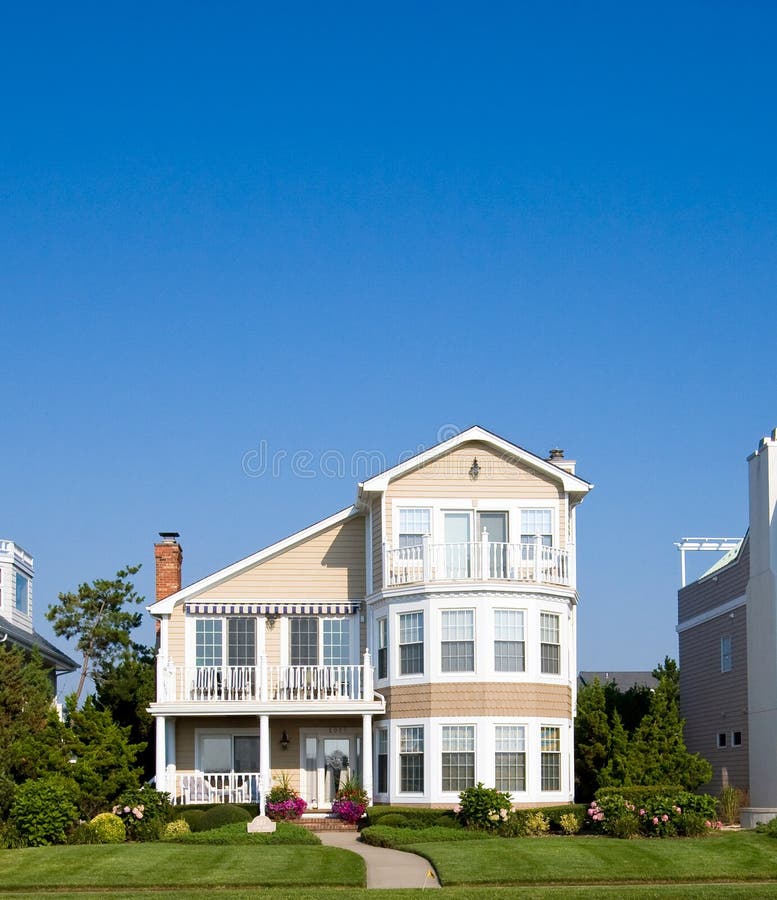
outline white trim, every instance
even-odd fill
[[[678,634],[682,633],[701,624],[708,622],[724,614],[746,605],[746,594],[726,602],[712,609],[697,615],[678,624],[675,629]]]
[[[479,426],[473,426],[445,441],[359,484],[360,491],[367,493],[386,490],[390,481],[426,464],[465,443],[475,441],[485,443],[515,458],[561,483],[566,492],[584,495],[592,489],[594,485],[523,449],[487,431]]]
[[[208,576],[151,605],[146,609],[153,615],[168,614],[182,601],[195,596],[243,572],[268,558],[320,533],[337,524],[362,513],[355,504],[346,508],[247,557]]]

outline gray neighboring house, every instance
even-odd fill
[[[776,428],[749,458],[749,528],[743,539],[726,542],[728,552],[699,578],[678,591],[678,617],[681,711],[686,721],[685,737],[688,749],[708,759],[713,767],[713,780],[702,788],[716,793],[728,784],[749,792],[749,806],[741,811],[744,828],[777,816],[777,432]],[[691,544],[703,539],[686,539],[677,545],[680,549],[714,549]]]
[[[590,685],[597,677],[602,685],[611,684],[615,685],[620,691],[625,692],[634,687],[644,687],[654,690],[658,684],[657,679],[652,675],[652,671],[580,671],[578,678],[579,687]]]
[[[77,663],[33,629],[33,595],[34,561],[32,556],[15,542],[8,540],[0,540],[0,643],[17,646],[28,652],[37,649],[49,671],[53,690],[56,691],[56,677],[74,671],[79,667]]]

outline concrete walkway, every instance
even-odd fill
[[[323,845],[338,847],[354,852],[365,858],[367,874],[367,888],[436,888],[440,886],[431,864],[425,859],[412,853],[370,846],[359,841],[357,832],[316,832]]]

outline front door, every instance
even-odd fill
[[[304,776],[302,780],[302,796],[307,801],[309,809],[330,809],[339,788],[360,772],[361,739],[354,734],[344,733],[346,729],[335,728],[315,733],[307,733],[303,738],[304,756]]]

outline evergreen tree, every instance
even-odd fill
[[[637,728],[630,743],[627,765],[627,783],[640,784],[678,784],[689,790],[694,790],[712,777],[712,769],[709,763],[697,754],[690,754],[685,745],[683,733],[684,721],[680,718],[679,701],[679,671],[675,662],[667,657],[664,663],[653,672],[660,682],[652,695],[649,711]]]
[[[576,753],[575,768],[576,796],[579,802],[586,802],[592,798],[599,784],[599,772],[606,764],[610,754],[610,726],[607,715],[604,690],[597,677],[591,684],[580,688],[577,699],[577,715],[575,721],[575,733]]]
[[[632,783],[628,779],[627,769],[629,753],[629,737],[617,710],[613,710],[610,736],[610,750],[608,760],[599,773],[599,786],[622,786]]]
[[[132,645],[131,632],[141,624],[142,616],[140,612],[133,612],[125,607],[144,602],[144,598],[136,592],[129,578],[140,570],[139,565],[119,570],[114,579],[96,579],[92,584],[82,583],[77,592],[59,593],[58,603],[50,605],[46,613],[47,619],[53,623],[54,632],[60,636],[76,639],[76,645],[83,657],[82,669],[75,699],[79,700],[87,677],[92,674],[94,669],[111,661]]]

